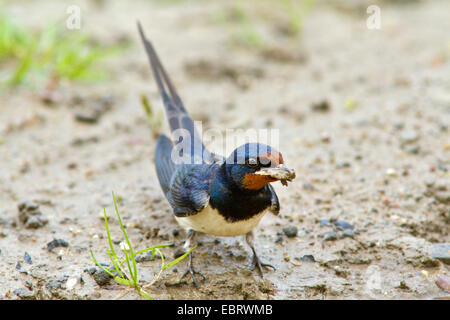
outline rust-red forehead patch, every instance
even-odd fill
[[[259,156],[261,163],[265,164],[264,163],[264,159],[263,161],[262,158],[265,158],[269,160],[271,164],[275,164],[275,165],[279,164],[283,164],[284,162],[283,158],[281,153],[277,152],[270,152],[266,154]]]

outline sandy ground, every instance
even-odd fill
[[[449,1],[381,1],[381,30],[366,29],[367,3],[358,1],[319,2],[308,15],[302,36],[293,42],[275,31],[276,17],[260,24],[266,40],[262,48],[248,49],[230,43],[234,29],[219,22],[217,16],[229,7],[225,1],[95,1],[23,1],[6,3],[9,10],[32,26],[39,26],[46,16],[64,21],[66,5],[78,2],[82,9],[84,30],[108,44],[124,37],[132,41],[131,48],[105,65],[112,73],[110,81],[95,84],[63,83],[60,88],[61,101],[47,106],[30,90],[21,86],[0,94],[0,299],[141,299],[136,292],[95,276],[90,249],[101,262],[107,263],[107,242],[102,213],[106,206],[115,243],[121,241],[119,225],[114,217],[111,192],[120,195],[119,207],[131,241],[138,250],[159,243],[174,243],[174,247],[162,249],[170,261],[182,245],[186,234],[177,225],[158,185],[153,162],[155,141],[140,105],[139,94],[146,93],[155,106],[162,107],[134,22],[139,18],[162,58],[191,114],[207,128],[280,128],[280,148],[287,164],[297,171],[297,179],[286,188],[277,182],[274,186],[282,203],[280,216],[266,215],[256,230],[256,247],[261,258],[277,268],[261,279],[256,272],[249,271],[250,251],[241,237],[227,238],[199,235],[200,246],[195,250],[195,264],[208,278],[196,289],[189,278],[179,279],[186,265],[185,261],[164,273],[148,293],[159,299],[430,299],[450,297],[434,283],[439,275],[450,276],[449,266],[430,255],[434,244],[450,242],[450,64]],[[138,263],[142,283],[149,283],[161,264],[160,259]],[[98,106],[106,110],[94,124],[79,121],[77,114]],[[63,239],[69,245],[48,250],[48,243],[55,239]],[[287,237],[284,228],[295,226],[298,231],[295,237]],[[20,221],[24,214],[35,215],[31,223]]]

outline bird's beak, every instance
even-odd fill
[[[269,176],[275,179],[280,181],[283,185],[287,186],[287,181],[292,181],[296,176],[295,171],[292,169],[287,168],[287,167],[282,164],[280,164],[274,167],[262,168],[259,170],[255,172],[255,174]]]

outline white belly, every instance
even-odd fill
[[[208,205],[207,207],[200,212],[192,216],[186,217],[175,217],[180,226],[184,228],[218,236],[234,236],[246,234],[256,227],[265,213],[265,210],[249,219],[235,222],[227,222],[224,217],[217,212],[217,210],[213,209]]]

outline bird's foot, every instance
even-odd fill
[[[200,275],[203,279],[204,280],[206,280],[206,276],[205,276],[200,272],[195,269],[192,263],[192,254],[190,254],[190,260],[188,266],[188,267],[184,273],[182,274],[181,279],[183,279],[188,273],[190,274],[193,281],[195,287],[199,287],[200,286],[196,276],[196,274]]]
[[[182,280],[188,273],[190,274],[193,281],[195,287],[199,287],[200,286],[196,276],[196,274],[200,275],[203,279],[204,280],[206,280],[206,277],[200,272],[196,270],[195,269],[195,268],[191,266],[189,267],[188,267],[181,277]]]
[[[245,239],[247,243],[250,247],[252,251],[253,255],[252,263],[250,268],[253,272],[256,266],[261,277],[262,279],[263,277],[263,268],[268,269],[276,270],[277,269],[273,266],[269,264],[261,262],[256,253],[256,252],[255,248],[253,244],[254,236],[252,231],[251,231],[246,234]]]
[[[254,253],[252,263],[250,269],[251,270],[253,271],[257,266],[258,270],[258,271],[262,279],[263,277],[263,268],[265,268],[267,270],[271,269],[275,272],[276,268],[270,264],[262,262],[261,261],[256,254],[257,253]]]

